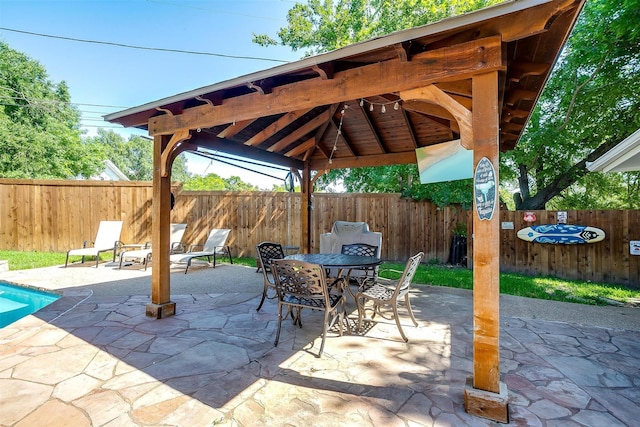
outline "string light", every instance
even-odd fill
[[[397,111],[398,110],[400,109],[400,103],[397,99],[397,101],[391,101],[383,103],[372,102],[366,99],[362,98],[361,98],[359,103],[360,107],[364,108],[365,102],[369,104],[369,111],[372,112],[375,110],[375,106],[380,106],[380,109],[381,113],[386,113],[386,106],[389,105],[393,105],[393,109]]]
[[[337,144],[340,134],[341,136],[341,131],[343,123],[345,112],[349,105],[345,104],[342,110],[341,111],[341,116],[336,136],[333,147],[332,149],[328,160],[329,164],[332,164],[332,159],[334,154],[337,149]]]

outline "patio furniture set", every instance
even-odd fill
[[[396,271],[401,277],[397,280],[390,280],[379,277],[378,272],[380,247],[367,243],[348,243],[341,246],[339,253],[296,254],[286,256],[282,245],[276,242],[265,241],[256,246],[258,265],[262,272],[264,280],[263,292],[257,311],[261,309],[266,299],[278,299],[278,324],[274,345],[278,345],[283,319],[291,316],[294,325],[302,326],[301,311],[305,308],[324,312],[322,335],[319,356],[322,356],[327,331],[337,323],[339,334],[342,335],[342,325],[346,324],[347,332],[351,333],[345,307],[348,294],[354,299],[358,310],[358,330],[362,330],[363,321],[372,322],[376,315],[384,316],[381,309],[386,305],[392,309],[395,322],[404,341],[408,342],[399,319],[398,306],[403,303],[414,325],[418,325],[411,309],[409,298],[409,286],[424,255],[422,251],[408,259],[404,271]],[[366,309],[372,310],[371,318],[366,317]],[[366,307],[368,302],[372,304],[370,308]]]

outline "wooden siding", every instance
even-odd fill
[[[125,244],[151,241],[152,184],[148,182],[60,181],[0,179],[0,249],[6,250],[66,252],[70,248],[81,247],[84,240],[93,241],[100,220],[124,220],[121,239]],[[567,211],[568,222],[602,228],[607,236],[603,242],[583,245],[544,245],[522,241],[516,237],[516,231],[531,224],[523,222],[523,212],[502,211],[500,220],[504,223],[513,222],[513,229],[500,229],[500,258],[502,271],[622,284],[640,289],[640,257],[629,254],[630,240],[640,240],[640,210],[609,210],[604,211]],[[329,232],[334,220],[367,221],[371,230],[383,232],[382,258],[388,260],[404,260],[418,251],[425,251],[425,261],[447,262],[453,228],[458,221],[466,222],[471,236],[470,212],[454,208],[438,208],[431,203],[400,198],[398,194],[341,194],[317,193],[313,196],[311,227],[312,251],[319,251],[320,233]],[[300,219],[301,199],[299,193],[247,192],[185,192],[178,186],[174,188],[176,204],[171,214],[171,222],[188,223],[184,239],[188,243],[203,243],[210,228],[232,228],[229,240],[234,256],[254,257],[256,244],[266,239],[300,247]],[[534,211],[537,217],[536,224],[557,223],[556,211]],[[470,266],[472,245],[469,238],[468,246]]]

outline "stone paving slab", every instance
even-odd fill
[[[255,312],[262,287],[262,276],[249,267],[224,265],[215,269],[203,268],[172,274],[172,288],[184,291],[171,296],[178,306],[175,316],[157,321],[144,316],[150,278],[135,271],[112,271],[103,265],[87,274],[87,266],[49,271],[50,287],[66,295],[51,306],[0,330],[0,426],[266,426],[497,426],[494,422],[464,413],[464,384],[472,372],[472,292],[416,285],[411,301],[419,326],[414,328],[407,316],[402,319],[410,343],[403,343],[393,320],[381,319],[356,333],[357,312],[349,305],[352,335],[339,336],[335,327],[328,333],[323,358],[316,357],[320,346],[321,314],[303,310],[303,329],[285,319],[278,348],[273,346],[277,322],[275,301],[266,301],[261,312]],[[630,324],[619,323],[617,328],[600,325],[598,319],[584,324],[543,319],[530,311],[508,316],[501,310],[501,379],[508,386],[511,426],[633,426],[640,416],[640,330],[635,327],[635,311],[615,311]],[[0,280],[46,285],[48,281],[22,271],[0,274]],[[565,304],[562,316],[574,309],[575,304]]]

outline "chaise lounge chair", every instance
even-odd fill
[[[230,247],[226,244],[231,229],[212,229],[204,245],[190,245],[188,252],[170,255],[170,261],[173,263],[182,264],[186,264],[185,273],[186,274],[190,266],[193,259],[200,258],[206,258],[210,264],[213,257],[213,263],[212,267],[215,268],[216,264],[216,256],[222,255],[224,256],[228,256],[231,264],[233,263],[230,251]],[[201,250],[195,250],[201,248]]]
[[[142,249],[121,252],[119,258],[119,269],[121,269],[123,263],[127,260],[132,260],[142,262],[146,271],[148,264],[151,260],[152,256],[152,249],[150,244],[148,244]],[[181,241],[186,229],[187,224],[171,224],[171,235],[170,240],[171,244],[170,249],[170,253],[184,252],[183,246]]]
[[[87,241],[85,241],[82,248],[76,249],[72,249],[67,252],[65,263],[65,268],[67,267],[69,258],[70,255],[82,257],[81,262],[84,263],[85,256],[92,256],[96,257],[96,269],[100,261],[99,254],[103,252],[113,251],[113,261],[115,262],[116,251],[119,244],[123,221],[101,221],[99,227],[95,240],[93,243],[93,247],[87,247]]]

